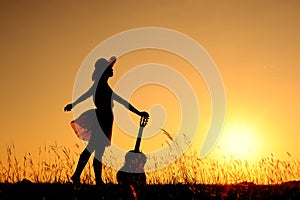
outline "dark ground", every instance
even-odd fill
[[[277,185],[257,185],[250,183],[244,183],[232,185],[185,185],[181,184],[173,185],[146,185],[137,192],[139,199],[146,200],[166,200],[181,199],[185,200],[200,199],[248,199],[270,199],[275,200],[279,199],[300,200],[300,182],[293,181]],[[101,187],[99,187],[92,185],[83,185],[75,187],[73,184],[63,184],[59,183],[55,184],[42,184],[26,182],[12,184],[0,183],[0,199],[51,199],[74,199],[78,200],[85,199],[123,200],[133,199],[129,195],[128,190],[124,190],[121,186],[113,184],[107,184]]]

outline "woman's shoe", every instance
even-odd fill
[[[80,177],[72,176],[71,179],[74,185],[75,184],[80,184]]]

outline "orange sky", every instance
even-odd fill
[[[59,1],[46,1],[2,2],[0,10],[1,36],[0,56],[1,60],[1,90],[3,94],[1,100],[1,126],[0,159],[5,155],[5,146],[13,141],[20,154],[35,151],[42,145],[57,142],[71,147],[77,140],[69,125],[73,114],[63,112],[63,107],[71,101],[74,81],[80,65],[92,49],[101,42],[114,34],[134,28],[151,26],[170,28],[190,36],[204,47],[218,66],[224,82],[227,100],[227,108],[224,132],[218,144],[223,153],[231,153],[226,144],[236,127],[239,127],[239,132],[245,132],[257,148],[252,151],[261,156],[273,153],[284,158],[289,151],[294,158],[300,159],[299,127],[300,99],[299,93],[300,85],[299,51],[300,45],[300,4],[297,0],[233,1],[190,1],[146,1],[123,1],[119,3],[104,1]],[[121,74],[144,61],[161,62],[171,65],[185,73],[185,69],[176,62],[167,61],[172,55],[159,56],[154,53],[149,55],[145,52],[136,52],[125,56],[116,64],[115,75],[110,82],[112,86]],[[143,106],[139,98],[132,97],[133,104],[140,109],[149,108],[151,103],[158,101],[163,94],[159,93],[156,97]],[[204,84],[200,83],[198,94],[204,94],[201,108],[204,114],[210,115],[204,106],[208,102]],[[172,131],[176,129],[176,119],[169,118],[165,128]],[[137,56],[144,58],[134,63],[126,63],[126,59],[132,61]],[[117,128],[113,136],[119,135]],[[118,68],[122,64],[126,67]]]

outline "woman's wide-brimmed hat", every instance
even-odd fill
[[[104,58],[101,58],[97,60],[94,67],[95,67],[92,77],[92,79],[93,81],[100,78],[103,73],[108,67],[112,67],[115,63],[117,59],[115,56],[113,56],[108,60]]]

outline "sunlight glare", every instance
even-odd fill
[[[228,128],[224,133],[224,135],[222,141],[222,145],[224,152],[225,153],[229,155],[236,156],[243,159],[249,159],[255,157],[255,153],[257,146],[257,142],[255,138],[255,131],[246,125],[242,124],[234,124],[233,126],[229,127]]]

